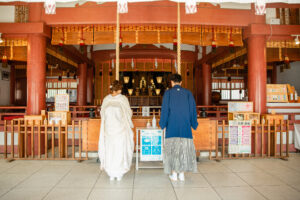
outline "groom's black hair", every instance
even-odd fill
[[[179,83],[183,80],[182,79],[181,75],[180,75],[176,73],[177,74],[172,74],[170,78],[170,80],[174,82],[175,83]]]

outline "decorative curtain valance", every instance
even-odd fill
[[[112,25],[93,25],[88,26],[76,26],[54,27],[52,29],[52,45],[74,45],[83,44],[87,45],[104,44],[108,44],[115,43],[116,26]],[[215,41],[217,46],[228,46],[231,40],[234,44],[234,46],[243,46],[242,37],[242,28],[237,27],[217,26],[203,26],[181,25],[181,38],[183,44],[210,46],[213,40]],[[123,43],[150,44],[169,43],[173,43],[174,39],[176,39],[177,29],[175,25],[164,26],[150,25],[143,26],[141,25],[121,25],[120,30],[120,37]]]
[[[267,41],[266,47],[269,48],[300,48],[300,44],[296,44],[294,40],[290,40],[286,41],[282,40],[283,41]]]

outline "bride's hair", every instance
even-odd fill
[[[116,81],[113,81],[112,85],[110,86],[111,92],[115,91],[122,90],[122,85],[118,80],[114,80]]]

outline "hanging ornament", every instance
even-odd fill
[[[290,62],[289,58],[286,54],[284,58],[284,63],[287,64],[291,63]]]
[[[114,60],[112,58],[112,63],[111,66],[113,70],[115,66],[114,65]]]
[[[155,57],[155,67],[157,70],[158,66],[157,59]]]
[[[122,48],[122,39],[121,32],[120,30],[120,34],[119,45],[121,51]]]
[[[197,9],[196,0],[186,0],[185,5],[186,14],[193,14],[197,12]]]
[[[178,68],[176,60],[175,59],[174,66],[177,74],[178,71]]]
[[[45,10],[45,14],[56,14],[56,0],[45,0],[44,6]]]
[[[189,68],[187,70],[187,76],[189,76],[190,75]]]
[[[132,57],[131,66],[133,70],[134,68],[134,61]]]
[[[256,0],[255,5],[255,14],[258,15],[262,15],[266,14],[266,0]]]
[[[175,35],[173,37],[173,51],[177,51],[177,44],[178,46],[177,41],[177,36],[175,32]]]
[[[60,47],[64,45],[64,27],[62,27],[62,37],[59,42],[59,45]]]
[[[229,42],[229,47],[231,52],[234,52],[234,48],[235,46],[234,42],[232,38],[232,28],[231,28]]]
[[[118,13],[128,13],[128,4],[127,0],[118,0],[117,3],[117,9]]]
[[[216,51],[217,44],[216,41],[215,36],[215,32],[214,27],[212,31],[213,36],[211,45],[212,47],[212,52],[215,53]]]

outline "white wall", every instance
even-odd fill
[[[277,83],[280,84],[289,84],[292,86],[294,86],[297,91],[298,95],[300,94],[300,61],[290,63],[291,67],[290,69],[284,69],[284,72],[280,72],[280,67],[277,67]]]
[[[15,20],[15,6],[0,6],[0,22],[12,22],[12,24]]]
[[[2,68],[2,63],[0,63],[0,105],[9,105],[10,101],[10,80],[2,80],[2,71],[6,71],[9,72],[9,79],[10,77],[10,66],[9,66],[6,68]]]

